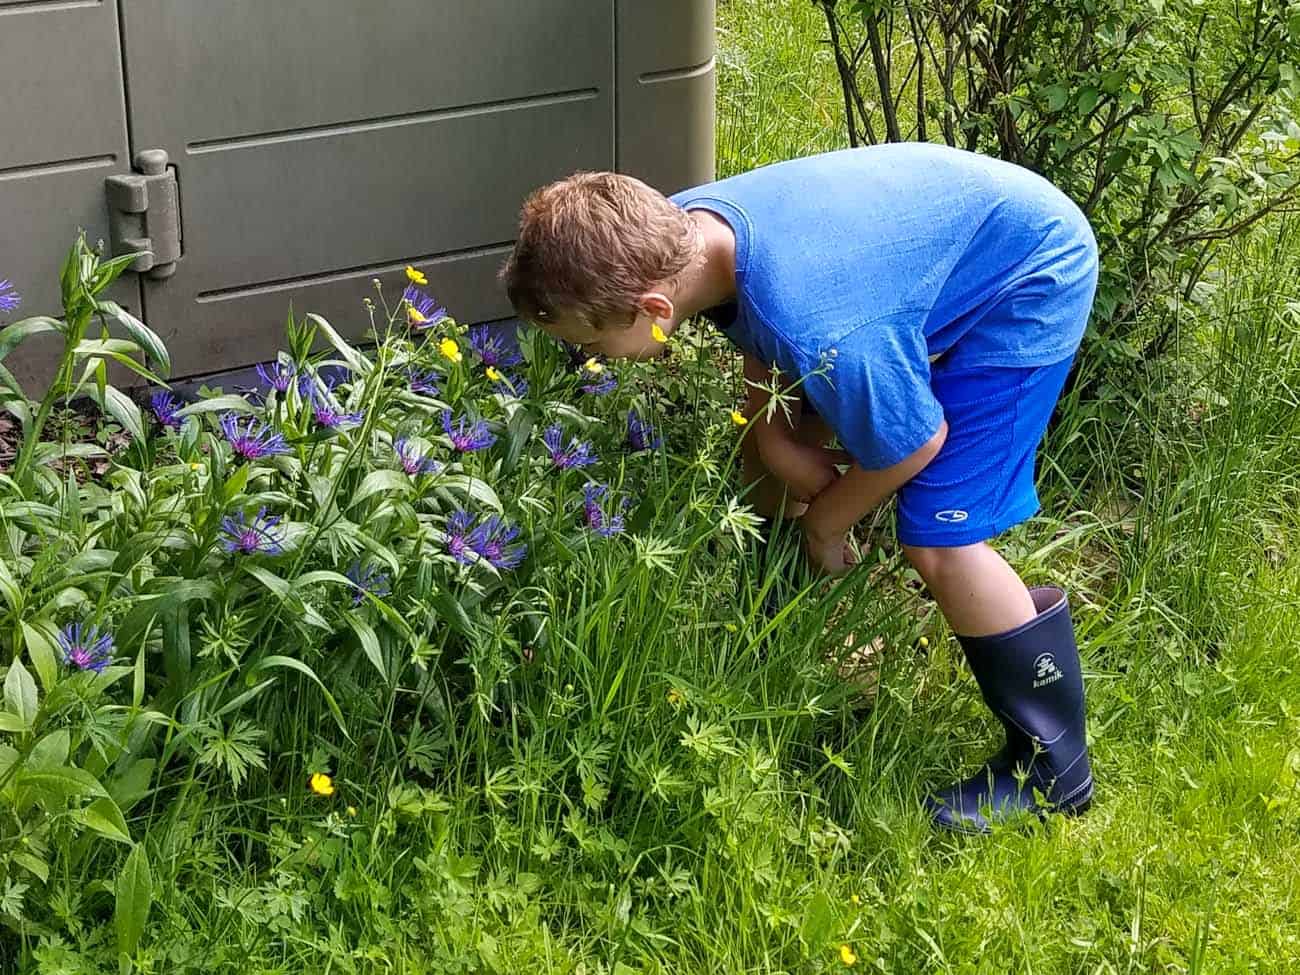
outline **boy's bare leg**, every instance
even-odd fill
[[[759,455],[757,442],[753,437],[745,436],[741,442],[742,460],[742,479],[747,488],[745,501],[752,506],[757,514],[767,518],[776,518],[779,512],[783,519],[799,518],[807,509],[807,505],[787,497],[785,485],[777,478],[769,473]]]
[[[960,547],[931,547],[903,546],[904,553],[920,574],[954,632],[962,636],[978,637],[1004,633],[1034,619],[1038,612],[1025,585],[1007,562],[987,543],[979,543]]]

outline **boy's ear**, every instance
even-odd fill
[[[649,317],[656,319],[669,320],[673,318],[674,308],[672,300],[661,292],[647,292],[640,297],[637,304],[638,309]]]

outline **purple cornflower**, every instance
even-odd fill
[[[0,313],[8,313],[13,311],[18,308],[22,301],[21,297],[8,279],[0,280]]]
[[[434,299],[411,283],[402,294],[406,304],[408,322],[417,329],[426,330],[435,326],[447,317],[446,309],[437,305]]]
[[[453,427],[451,410],[444,410],[442,414],[442,424],[444,431],[451,441],[455,449],[463,453],[484,449],[494,444],[497,438],[488,429],[486,422],[482,420],[471,421],[465,418],[457,418]]]
[[[96,626],[92,625],[85,627],[78,622],[64,627],[57,638],[67,664],[83,671],[103,672],[111,661],[114,645],[111,635],[101,634]]]
[[[405,438],[399,438],[393,442],[393,447],[402,468],[408,475],[415,476],[423,474],[438,474],[442,469],[442,464],[435,460],[425,457],[423,453]]]
[[[474,516],[467,511],[458,509],[448,517],[445,530],[447,550],[455,560],[463,564],[470,564],[475,560],[474,549],[470,539],[473,528]]]
[[[616,377],[609,373],[605,373],[593,382],[581,384],[580,389],[585,393],[598,396],[607,394],[616,389],[618,384]]]
[[[485,365],[498,369],[516,366],[522,362],[522,356],[517,350],[511,349],[491,327],[486,325],[478,325],[470,328],[468,332],[468,341]]]
[[[526,396],[529,388],[527,381],[521,376],[517,377],[502,373],[499,378],[493,382],[496,393],[521,399]]]
[[[364,413],[360,411],[352,412],[346,412],[327,396],[314,397],[312,401],[312,413],[317,424],[328,429],[335,430],[347,426],[360,425],[364,420]]]
[[[228,554],[246,554],[263,553],[273,555],[282,554],[285,530],[279,527],[281,516],[266,516],[267,508],[261,507],[250,524],[243,511],[222,519],[221,527],[226,537],[221,541]]]
[[[662,443],[662,438],[657,436],[652,425],[647,421],[640,418],[635,409],[629,411],[627,419],[627,441],[633,452],[657,449]]]
[[[259,363],[256,367],[256,371],[259,377],[265,385],[281,394],[286,394],[297,376],[297,371],[293,364],[277,360],[273,365]]]
[[[559,425],[552,425],[546,429],[543,435],[543,441],[555,466],[560,469],[564,470],[588,466],[596,462],[597,458],[589,443],[581,442],[575,437],[570,439],[567,448],[563,444],[563,433]]]
[[[290,453],[290,449],[286,443],[282,434],[274,431],[253,417],[248,417],[245,425],[237,414],[229,411],[221,417],[220,426],[235,454],[250,460],[257,460],[273,455]]]
[[[482,521],[469,535],[468,542],[475,552],[496,569],[507,570],[517,567],[524,559],[527,549],[525,544],[510,545],[520,533],[519,527],[510,525],[497,515],[491,515]]]
[[[355,561],[344,573],[353,586],[353,606],[359,606],[364,601],[367,593],[377,597],[390,596],[391,588],[388,576],[379,572],[379,568],[371,564],[363,567],[359,561]]]
[[[439,395],[439,388],[437,384],[438,374],[432,370],[423,372],[411,368],[408,372],[408,387],[411,392],[432,397]]]
[[[182,419],[176,414],[183,406],[169,392],[160,391],[152,394],[150,402],[153,413],[162,426],[174,429],[180,429],[182,425]]]
[[[607,517],[602,502],[608,490],[606,486],[589,482],[584,488],[583,512],[587,527],[600,537],[607,538],[624,531],[625,525],[622,513]],[[621,507],[628,507],[630,499],[625,499]]]

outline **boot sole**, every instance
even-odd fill
[[[1067,805],[1057,805],[1046,809],[1036,808],[1026,810],[1045,822],[1051,814],[1058,814],[1072,818],[1077,818],[1087,812],[1093,803],[1094,795],[1092,784],[1089,782],[1087,795],[1082,799]],[[936,829],[951,834],[974,836],[989,835],[993,829],[984,829],[974,826],[965,826],[953,823],[952,824],[932,819],[932,824]]]

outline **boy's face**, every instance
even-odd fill
[[[664,333],[671,332],[672,303],[663,296],[655,295],[656,300],[647,303],[644,298],[629,326],[627,320],[606,322],[598,328],[577,317],[563,315],[537,323],[550,335],[568,344],[581,348],[585,354],[614,358],[648,359],[663,354],[665,344],[654,337],[654,326],[658,323]]]

